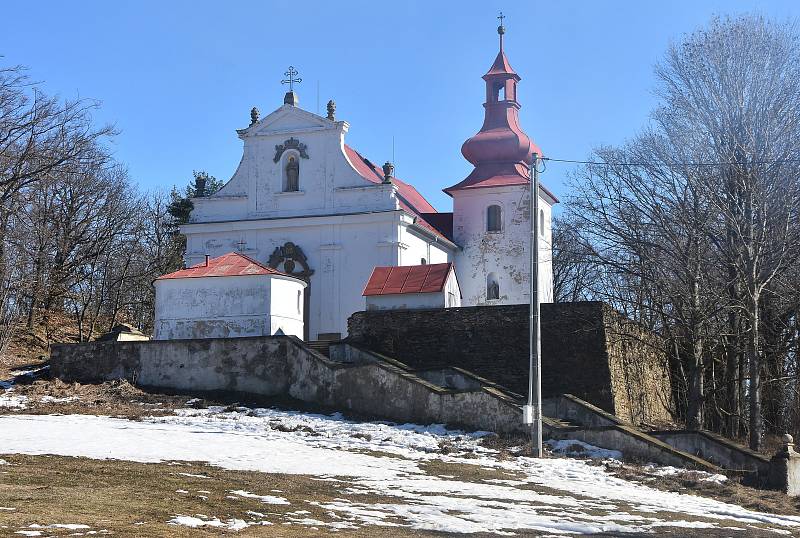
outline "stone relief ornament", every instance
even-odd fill
[[[281,270],[289,275],[297,277],[307,281],[310,276],[314,274],[314,270],[310,269],[307,259],[305,255],[300,247],[291,242],[287,242],[282,246],[276,248],[271,255],[268,261],[268,265],[275,269]],[[302,270],[296,271],[298,264]]]
[[[307,153],[307,146],[294,137],[291,137],[283,143],[275,146],[276,153],[273,159],[275,163],[279,162],[282,155],[286,150],[294,149],[298,152],[301,158],[308,159],[309,157]]]

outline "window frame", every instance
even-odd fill
[[[485,215],[485,229],[486,233],[502,233],[504,229],[504,225],[503,218],[504,210],[502,204],[498,203],[492,203],[486,206]],[[491,211],[493,208],[497,208],[497,229],[491,229],[490,226],[492,224]]]

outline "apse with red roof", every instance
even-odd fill
[[[303,336],[303,315],[305,282],[259,262],[239,252],[231,252],[222,256],[207,259],[193,266],[161,276],[153,281],[156,294],[154,340],[219,338],[253,336],[267,336],[279,334]]]
[[[453,263],[442,263],[411,266],[375,267],[362,294],[366,297],[366,310],[448,308],[461,306],[461,294]]]

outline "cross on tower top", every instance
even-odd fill
[[[294,83],[301,83],[302,79],[296,76],[300,73],[294,68],[291,64],[288,69],[284,75],[288,78],[281,81],[282,84],[289,84],[290,88],[290,91],[293,91],[293,87]]]
[[[501,10],[498,17],[497,17],[500,21],[500,25],[498,26],[497,31],[500,37],[499,36],[500,42],[500,49],[502,53],[503,47],[503,35],[505,32],[505,28],[503,24],[505,17],[502,12]]]

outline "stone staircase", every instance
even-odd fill
[[[330,357],[330,347],[333,342],[329,340],[316,340],[314,341],[309,341],[305,342],[305,345],[318,353],[319,353],[326,357]]]

